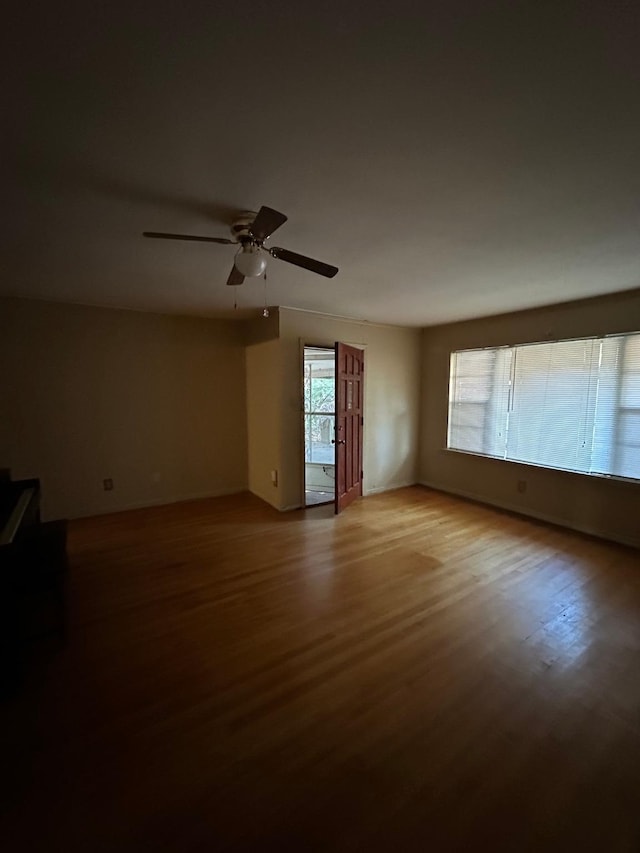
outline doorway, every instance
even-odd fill
[[[304,473],[305,507],[335,502],[335,445],[334,441],[336,408],[335,348],[305,346],[303,368],[304,422]]]

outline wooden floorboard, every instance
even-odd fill
[[[65,649],[36,646],[23,692],[0,708],[5,810],[0,826],[1,850],[134,851],[581,850],[640,851],[640,552],[414,486],[363,499],[336,518],[328,506],[281,515],[248,494],[78,520],[70,526],[69,638]]]

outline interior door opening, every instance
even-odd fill
[[[334,441],[336,404],[335,348],[304,346],[303,378],[304,408],[304,467],[305,507],[335,502],[335,445]]]

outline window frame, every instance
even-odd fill
[[[454,357],[460,353],[477,352],[493,352],[510,350],[513,354],[512,361],[512,373],[509,391],[510,399],[515,391],[514,383],[515,369],[518,350],[531,346],[548,345],[560,343],[603,341],[615,338],[624,338],[624,353],[629,339],[640,335],[640,330],[632,331],[566,338],[549,338],[545,340],[526,341],[521,343],[499,344],[494,346],[470,347],[449,351],[449,373],[447,385],[447,410],[445,444],[442,450],[446,452],[479,458],[490,459],[499,462],[582,477],[601,479],[636,485],[640,485],[640,475],[636,478],[613,473],[582,471],[570,468],[552,466],[533,461],[525,461],[485,452],[457,448],[449,446],[451,438],[452,391],[454,380]],[[620,391],[625,371],[620,370],[617,375],[618,394],[615,408],[616,430],[622,413],[628,411],[639,414],[640,407],[628,407],[620,405]],[[618,445],[613,444],[614,456],[619,452]],[[490,406],[490,400],[483,405]]]

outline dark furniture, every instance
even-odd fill
[[[67,570],[67,521],[54,521],[43,523],[40,518],[40,482],[36,479],[13,481],[6,471],[0,471],[0,695],[11,694],[19,684],[23,673],[27,650],[34,640],[52,633],[64,637],[66,624],[65,601],[65,585]]]

